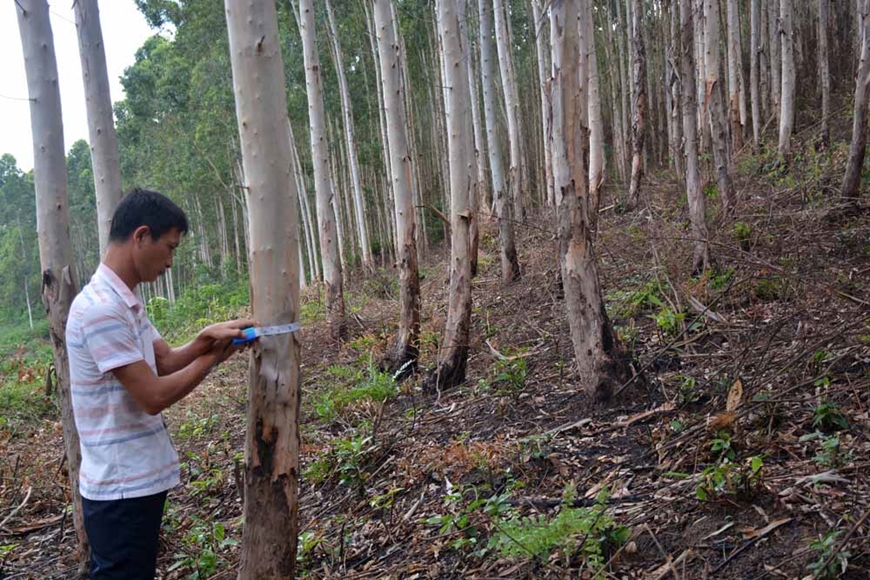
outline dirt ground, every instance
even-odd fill
[[[483,221],[479,276],[474,280],[472,338],[467,381],[462,386],[430,396],[419,389],[424,372],[401,384],[398,394],[382,403],[366,399],[324,412],[324,393],[351,388],[387,348],[398,317],[398,297],[389,271],[350,283],[351,335],[341,346],[330,341],[322,320],[307,325],[299,336],[304,348],[299,573],[314,578],[594,578],[576,550],[556,549],[551,557],[505,556],[485,547],[499,525],[473,501],[503,496],[502,504],[524,516],[552,516],[573,506],[589,506],[605,490],[608,517],[629,531],[628,542],[605,547],[601,578],[812,578],[812,563],[848,563],[844,578],[870,577],[870,480],[865,476],[870,468],[870,207],[844,213],[831,203],[833,185],[807,156],[787,179],[764,168],[741,179],[736,216],[713,216],[710,247],[717,269],[705,277],[691,278],[686,195],[668,176],[654,176],[647,182],[645,207],[630,216],[603,211],[596,243],[609,313],[623,345],[632,356],[634,377],[608,406],[591,403],[572,375],[572,347],[560,292],[552,217],[543,212],[516,227],[523,278],[509,287],[501,286],[495,225]],[[246,361],[234,360],[166,416],[183,462],[183,485],[170,494],[160,558],[160,578],[234,578],[240,549],[242,503],[239,488],[247,382]],[[60,425],[48,420],[27,432],[0,436],[0,578],[71,578],[75,573]],[[422,368],[432,368],[446,315],[446,255],[441,250],[424,258]]]

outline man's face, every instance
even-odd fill
[[[154,240],[148,228],[144,227],[137,230],[134,234],[135,249],[134,258],[140,280],[144,282],[153,282],[172,265],[174,252],[182,240],[180,230],[174,228],[165,233],[156,240]]]

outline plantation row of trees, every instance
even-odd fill
[[[76,15],[87,98],[91,146],[78,142],[66,158],[57,144],[61,118],[51,37],[46,0],[20,0],[18,11],[28,76],[34,132],[35,168],[31,179],[4,156],[0,186],[4,198],[0,266],[10,273],[0,306],[22,314],[40,290],[50,322],[72,478],[76,477],[76,437],[68,407],[63,336],[68,301],[94,268],[106,243],[107,223],[121,191],[134,185],[163,191],[177,200],[192,218],[192,237],[166,279],[142,291],[172,299],[205,277],[251,276],[253,317],[266,321],[297,318],[300,285],[321,280],[326,290],[327,321],[336,340],[345,335],[344,282],[350,272],[395,264],[401,283],[401,317],[395,344],[382,365],[403,375],[416,367],[420,318],[419,255],[442,240],[450,243],[450,289],[445,334],[438,360],[424,387],[432,391],[452,387],[465,379],[480,222],[497,221],[503,282],[510,283],[523,275],[514,240],[514,226],[542,209],[554,217],[566,309],[582,388],[605,401],[626,376],[626,365],[604,309],[594,242],[603,186],[613,184],[614,207],[631,211],[644,205],[645,174],[667,170],[685,181],[693,272],[710,267],[705,183],[716,183],[719,210],[727,217],[739,202],[733,180],[735,159],[742,151],[772,149],[782,170],[787,172],[795,128],[817,130],[820,147],[828,145],[834,88],[854,87],[854,140],[842,194],[856,199],[864,152],[870,60],[869,1],[794,3],[790,0],[568,0],[508,2],[501,0],[367,1],[332,5],[326,0],[227,2],[223,13],[209,0],[137,0],[138,7],[158,33],[143,45],[122,79],[127,98],[111,108],[96,0],[77,0]],[[266,577],[293,564],[295,545],[295,499],[298,462],[299,344],[289,338],[264,346],[252,365],[246,464],[246,521],[243,577]],[[818,109],[824,111],[818,127],[800,119],[799,112]],[[40,245],[40,265],[25,241],[36,227]],[[818,78],[817,89],[796,94],[798,78]]]

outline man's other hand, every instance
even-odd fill
[[[257,326],[257,322],[249,319],[239,319],[215,324],[209,326],[203,329],[199,334],[197,338],[207,344],[210,349],[214,347],[217,343],[225,343],[225,341],[230,341],[234,338],[245,338],[242,329],[253,326]]]

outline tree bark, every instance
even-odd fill
[[[706,201],[702,190],[698,147],[697,110],[695,79],[694,29],[692,0],[678,0],[680,21],[680,46],[681,94],[682,118],[686,163],[686,187],[694,249],[692,261],[692,274],[700,274],[710,267],[709,236],[706,221]]]
[[[347,162],[350,170],[352,185],[354,208],[361,249],[362,264],[365,270],[371,271],[374,267],[365,212],[365,204],[363,196],[358,157],[356,148],[355,127],[350,97],[343,62],[343,56],[339,40],[331,3],[326,0],[326,4],[331,42],[336,68],[341,99],[345,133]]]
[[[731,127],[732,147],[735,154],[743,147],[743,125],[741,120],[740,85],[740,70],[742,66],[739,26],[739,16],[737,0],[727,0],[727,54],[729,109],[729,116]]]
[[[334,205],[335,198],[330,181],[329,162],[329,154],[326,139],[326,131],[321,70],[315,41],[315,23],[312,0],[299,0],[300,33],[302,37],[309,115],[310,137],[314,175],[316,203],[322,262],[326,287],[326,300],[327,320],[333,340],[340,340],[345,334],[345,310],[343,292],[343,276],[337,237],[338,235]]]
[[[669,143],[669,152],[674,164],[674,169],[678,177],[684,176],[683,159],[681,148],[683,137],[683,129],[681,123],[681,115],[682,89],[679,69],[680,55],[680,0],[670,0],[670,25],[669,29],[670,35],[667,59],[668,73],[667,83],[671,96],[671,107],[668,113],[672,130]],[[691,73],[694,75],[694,68]],[[694,90],[694,83],[691,84]]]
[[[74,4],[89,130],[89,137],[95,187],[100,255],[106,250],[113,213],[122,196],[119,155],[115,130],[108,75],[97,0],[77,0]]]
[[[544,164],[544,171],[546,182],[546,203],[549,207],[553,207],[555,203],[555,194],[552,171],[552,152],[549,138],[551,119],[549,113],[550,108],[549,101],[549,91],[548,87],[550,70],[549,51],[544,38],[544,24],[542,20],[542,14],[540,0],[531,0],[534,25],[536,29],[535,39],[538,57],[537,62],[537,69],[541,109],[541,126],[543,138]]]
[[[853,132],[847,165],[841,190],[842,195],[847,203],[855,205],[860,194],[861,175],[864,164],[867,140],[867,125],[868,109],[870,98],[870,0],[858,0],[859,41],[861,48],[861,54],[856,79],[853,119]]]
[[[468,59],[466,69],[468,77],[469,94],[473,133],[473,151],[475,163],[475,182],[470,191],[471,198],[468,203],[471,209],[470,225],[469,229],[470,243],[471,277],[476,277],[478,273],[479,233],[479,222],[480,190],[485,179],[481,149],[482,143],[482,133],[480,123],[479,103],[476,76],[474,66],[473,43],[471,28],[467,22],[472,12],[468,7],[467,0],[460,0],[460,7],[463,11],[463,16],[460,20],[460,30],[467,48]]]
[[[644,166],[643,154],[644,150],[646,111],[646,58],[642,30],[642,0],[630,0],[633,4],[631,13],[632,74],[634,88],[632,102],[632,156],[631,179],[626,210],[631,211],[636,209],[639,203],[640,187]]]
[[[782,74],[781,106],[779,140],[779,155],[782,162],[787,163],[790,155],[792,133],[794,128],[795,110],[795,88],[796,76],[794,50],[794,44],[793,9],[792,0],[781,0],[780,7]]]
[[[761,49],[759,44],[760,36],[760,0],[750,0],[750,88],[751,110],[753,129],[753,147],[756,153],[759,149],[761,136],[761,93],[760,89]]]
[[[777,124],[781,116],[782,68],[782,60],[781,53],[782,44],[780,38],[779,3],[778,0],[767,0],[768,18],[768,34],[769,38],[768,42],[771,73],[771,106],[773,114],[776,114]]]
[[[469,253],[469,231],[471,215],[470,198],[475,177],[471,162],[473,145],[469,128],[471,121],[470,117],[468,75],[466,70],[468,54],[466,41],[461,32],[460,19],[465,19],[464,0],[436,0],[437,21],[444,61],[444,85],[451,88],[446,95],[445,109],[448,134],[451,206],[451,239],[450,288],[445,336],[436,369],[425,385],[427,391],[439,391],[459,384],[465,380],[469,343],[472,298],[471,293],[471,275]]]
[[[504,0],[492,0],[498,59],[500,69],[505,105],[505,114],[507,118],[510,156],[510,164],[508,174],[508,195],[514,207],[513,213],[516,219],[524,220],[527,207],[526,200],[528,193],[528,169],[522,156],[520,106],[514,70],[511,40],[509,36],[504,5]]]
[[[508,284],[519,279],[521,275],[515,244],[512,211],[505,182],[501,140],[497,136],[497,95],[494,80],[492,40],[492,32],[493,22],[489,0],[477,0],[479,15],[479,41],[481,57],[481,76],[483,92],[485,125],[487,134],[488,150],[494,200],[499,223],[500,248],[502,271],[502,283]]]
[[[705,90],[705,107],[710,128],[716,175],[724,211],[728,213],[732,211],[735,201],[734,189],[729,169],[730,161],[727,148],[727,130],[720,77],[719,14],[716,0],[704,0],[705,34],[705,69],[706,73]]]
[[[824,148],[828,145],[830,137],[829,121],[831,102],[831,86],[829,52],[828,34],[830,18],[830,0],[818,0],[819,14],[819,26],[818,30],[819,44],[818,48],[822,97],[822,114],[820,136],[820,142]]]
[[[420,292],[416,238],[416,224],[412,193],[413,183],[411,157],[408,140],[404,103],[401,95],[399,74],[400,70],[398,45],[390,14],[390,0],[373,0],[373,11],[382,83],[383,106],[388,137],[384,153],[390,160],[392,188],[395,196],[395,220],[399,237],[399,253],[401,320],[395,344],[381,364],[392,373],[400,372],[400,376],[405,376],[416,369],[419,350],[420,312]]]
[[[79,575],[86,570],[90,549],[83,521],[79,483],[81,456],[79,439],[74,420],[70,388],[70,374],[66,341],[66,327],[69,311],[78,286],[75,275],[70,234],[70,218],[67,189],[67,172],[64,148],[63,126],[57,67],[48,4],[45,0],[17,0],[16,11],[22,45],[30,106],[34,161],[33,173],[36,197],[37,231],[42,277],[41,295],[49,325],[61,418],[73,511],[72,515],[78,550]]]
[[[580,56],[587,47],[581,46],[578,31],[578,16],[582,27],[592,14],[587,10],[579,15],[577,2],[554,2],[550,11],[553,76],[552,84],[553,146],[554,177],[557,193],[557,215],[560,264],[568,318],[577,366],[584,391],[597,400],[609,399],[613,391],[615,342],[602,298],[589,220],[588,171],[586,165],[588,153],[588,129],[582,125],[583,111],[588,105],[581,80],[586,81],[580,69]]]
[[[584,34],[587,40],[588,68],[588,110],[590,137],[589,177],[590,224],[594,231],[597,225],[598,212],[600,205],[600,191],[604,178],[604,129],[601,108],[598,63],[590,0],[582,0],[581,8],[591,16],[580,21],[584,28]]]
[[[289,323],[297,320],[299,314],[297,194],[292,169],[284,75],[275,5],[272,0],[262,0],[243,3],[225,0],[233,80],[250,224],[250,263],[252,315],[264,324]],[[261,580],[293,577],[296,563],[299,461],[300,346],[294,333],[257,341],[251,357],[245,453],[244,527],[238,578],[242,580]]]

